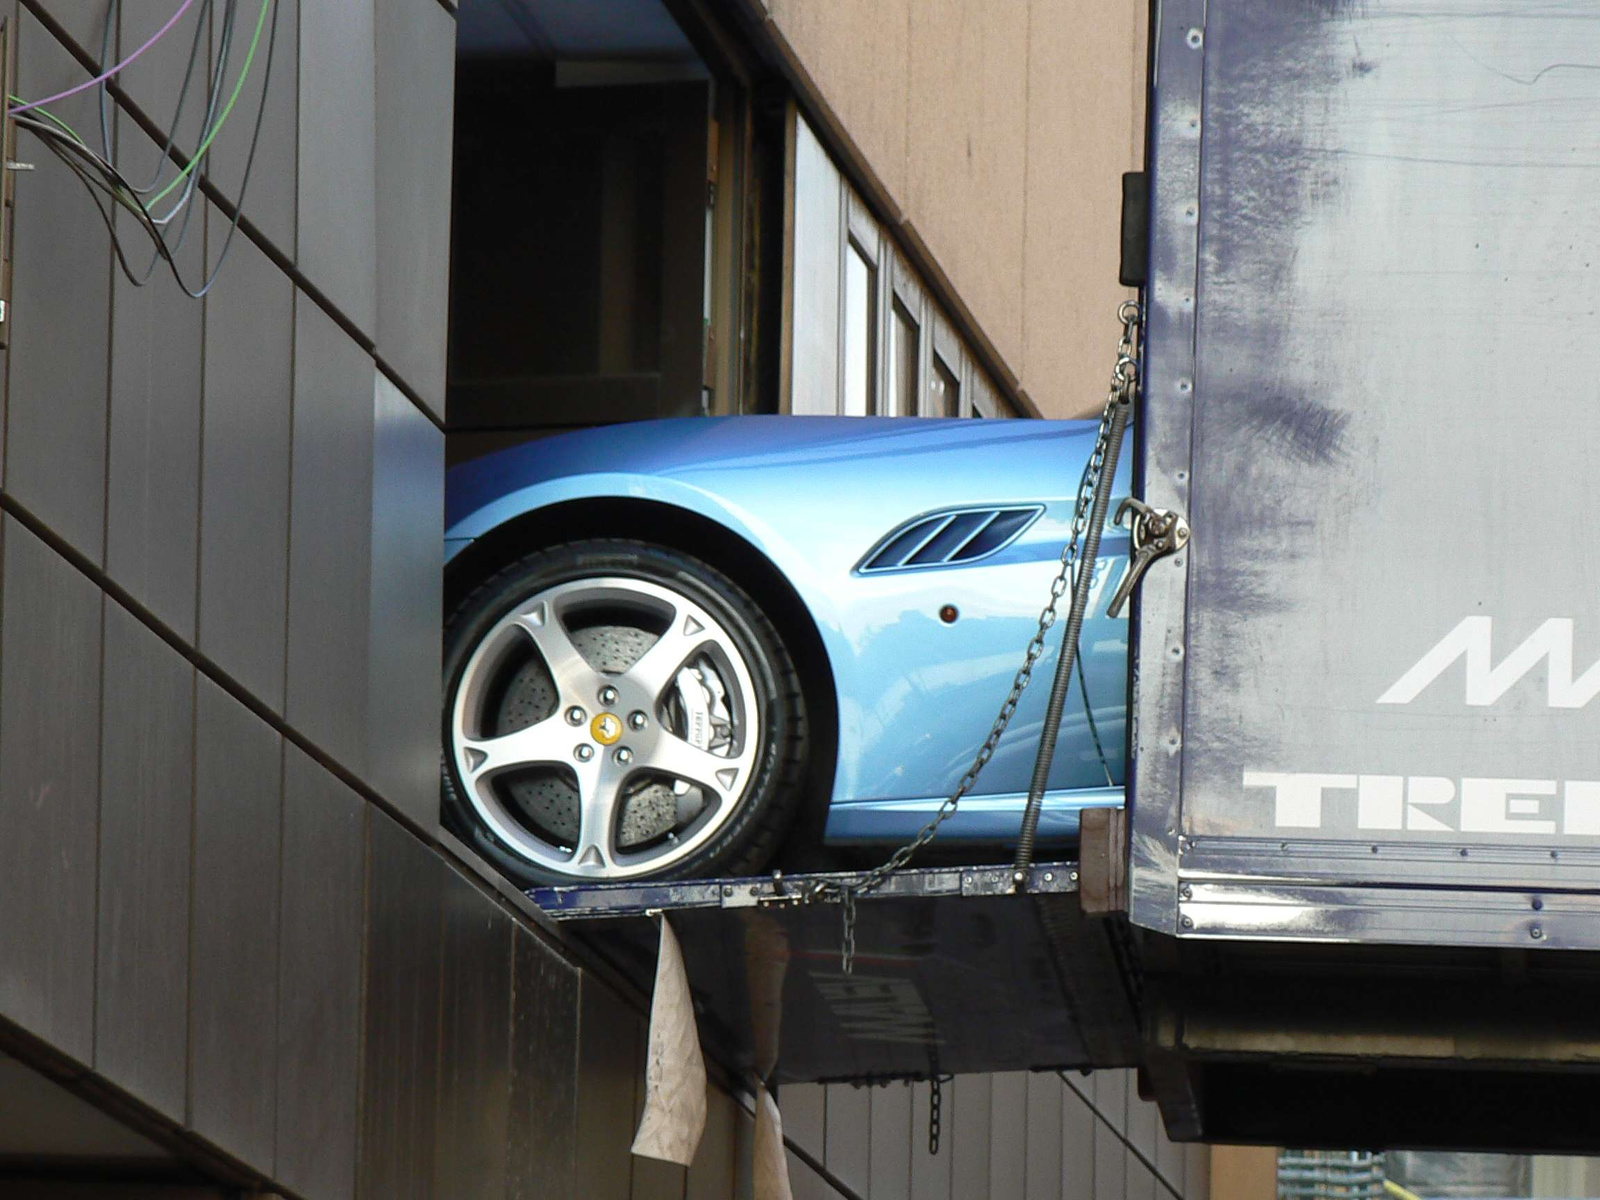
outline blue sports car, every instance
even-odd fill
[[[1069,533],[1073,497],[1096,436],[1095,422],[744,417],[667,420],[588,430],[530,442],[456,466],[448,480],[443,792],[447,822],[513,877],[531,883],[744,873],[762,868],[783,840],[885,848],[914,836],[971,765],[1020,664]],[[1080,658],[1040,824],[1040,839],[1073,839],[1082,807],[1122,803],[1128,625],[1103,611],[1127,564],[1127,532],[1108,525],[1095,573]],[[1058,643],[1054,640],[993,760],[940,834],[941,844],[999,848],[1016,838]],[[1114,493],[1128,493],[1125,466]]]

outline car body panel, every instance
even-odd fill
[[[508,521],[564,502],[616,497],[648,501],[712,520],[756,548],[790,581],[816,625],[834,678],[839,719],[838,761],[827,837],[839,841],[898,840],[917,829],[970,765],[1006,696],[1044,603],[1071,525],[1073,497],[1096,434],[1096,422],[794,417],[670,419],[593,429],[529,442],[452,468],[448,489],[447,554]],[[1107,525],[1081,644],[1084,673],[1069,698],[1051,776],[1044,830],[1053,837],[1074,835],[1079,807],[1117,802],[1122,784],[1127,677],[1127,622],[1103,613],[1111,590],[1127,568],[1127,532]],[[907,521],[945,509],[1042,504],[1045,511],[1008,544],[976,562],[861,573],[863,558]],[[967,805],[952,832],[962,840],[1007,841],[1027,789],[1059,641],[1052,639],[1008,731],[973,794],[993,799]],[[615,536],[670,540],[670,529],[616,528]],[[1128,494],[1127,465],[1115,480],[1115,495]],[[960,612],[953,624],[939,619],[946,604]],[[1084,712],[1083,690],[1091,697],[1094,729]]]

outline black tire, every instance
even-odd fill
[[[771,858],[792,825],[803,794],[807,727],[803,694],[791,656],[771,622],[744,589],[714,567],[690,555],[648,542],[622,539],[585,539],[534,551],[513,562],[472,588],[445,621],[442,790],[444,824],[522,887],[578,882],[578,878],[534,863],[495,833],[475,808],[457,774],[452,749],[452,710],[463,674],[476,647],[511,610],[548,588],[589,578],[619,577],[643,580],[678,592],[714,616],[738,647],[755,690],[760,732],[753,771],[720,829],[693,853],[646,878],[673,879],[758,872]]]

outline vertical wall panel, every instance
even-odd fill
[[[282,741],[277,732],[203,676],[197,682],[196,761],[190,1021],[190,1123],[198,1132],[248,1163],[271,1164],[277,1103],[277,1021],[280,834],[282,819]]]
[[[432,0],[378,0],[376,7],[377,164],[376,247],[377,308],[376,327],[377,352],[422,396],[438,419],[443,420],[448,302],[451,174],[448,169],[453,133],[455,19]]]
[[[276,1175],[288,1188],[310,1200],[354,1195],[361,1023],[366,804],[297,748],[285,745],[280,917]]]
[[[170,131],[192,52],[196,59],[173,145],[187,156],[195,149],[203,126],[210,66],[210,27],[205,6],[196,4],[168,33],[117,74],[116,83],[159,127]],[[121,30],[115,30],[103,61],[106,67],[123,59],[136,48],[143,45],[165,25],[174,10],[164,5],[98,2],[93,6],[102,10],[81,46],[100,59],[107,15],[114,15]],[[130,146],[125,139],[116,144],[118,166],[136,187],[149,188],[159,167],[166,180],[178,170],[157,147]],[[236,37],[232,74],[236,74],[251,29],[244,28],[242,42]],[[101,149],[97,125],[80,129],[97,151]],[[79,5],[55,3],[53,12]],[[130,122],[124,118],[120,132],[125,135]],[[220,7],[214,23],[221,28]],[[246,20],[242,5],[240,23]]]
[[[781,1111],[785,1137],[812,1154],[821,1162],[825,1152],[825,1132],[827,1112],[827,1091],[824,1085],[812,1084],[788,1084],[782,1086],[776,1097]]]
[[[361,774],[366,768],[373,432],[372,362],[323,311],[302,296],[297,300],[295,318],[293,447],[290,547],[287,719],[347,768]]]
[[[841,175],[802,117],[797,117],[794,149],[792,290],[790,408],[794,414],[833,415],[839,411],[840,284]]]
[[[346,0],[340,3],[310,3],[302,6],[299,25],[299,105],[298,264],[308,277],[347,318],[370,337],[375,329],[376,252],[375,216],[376,202],[375,36],[374,17],[375,0]],[[412,8],[422,9],[416,0],[380,0],[386,5],[402,4],[409,18]]]
[[[237,203],[243,190],[245,216],[291,262],[296,258],[297,158],[299,67],[299,0],[273,0],[275,33],[269,77],[267,73],[265,32],[256,63],[241,89],[232,120],[212,145],[207,164],[207,178],[229,199]],[[259,6],[240,5],[234,55],[248,42]],[[264,85],[267,89],[266,106],[261,115],[261,128],[246,190],[243,176]],[[219,15],[213,23],[213,39],[220,39],[222,21]],[[226,229],[213,235],[213,247],[226,235]]]
[[[366,1200],[394,1200],[431,1194],[434,1175],[440,1022],[441,918],[446,867],[439,858],[394,821],[374,809],[369,816],[369,882],[367,980],[365,999],[366,1034],[363,1047],[360,1194]]]
[[[792,1150],[786,1152],[793,1200],[837,1200],[837,1192],[818,1175],[801,1159]]]
[[[1210,1170],[1211,1150],[1208,1146],[1197,1144],[1189,1144],[1184,1147],[1185,1161],[1185,1200],[1210,1200]]]
[[[990,1171],[989,1194],[995,1196],[1022,1196],[1026,1180],[1028,1119],[1027,1106],[1027,1076],[1021,1072],[998,1073],[992,1077]]]
[[[1156,1162],[1161,1125],[1156,1105],[1140,1100],[1137,1090],[1137,1079],[1133,1072],[1127,1074],[1127,1104],[1124,1131],[1130,1143],[1150,1162]],[[1128,1191],[1129,1200],[1154,1200],[1149,1188],[1154,1185],[1154,1179],[1148,1170],[1134,1174],[1131,1164]]]
[[[581,999],[579,1068],[580,1082],[577,1100],[577,1197],[620,1198],[630,1195],[631,1167],[629,1151],[634,1131],[635,1086],[639,1075],[637,1049],[638,1016],[591,976],[583,975],[580,991]]]
[[[931,1108],[931,1085],[919,1082],[912,1087],[912,1142],[910,1158],[911,1179],[910,1194],[917,1200],[951,1200],[951,1141],[953,1112],[950,1106],[951,1090],[949,1082],[941,1086],[941,1142],[939,1154],[928,1154],[926,1140]]]
[[[1097,1071],[1092,1077],[1094,1103],[1106,1120],[1095,1122],[1095,1200],[1124,1200],[1126,1188],[1128,1151],[1105,1121],[1113,1122],[1120,1128],[1125,1121],[1127,1096],[1128,1072],[1112,1070]]]
[[[1152,1200],[1159,1195],[1164,1197],[1170,1194],[1160,1187],[1152,1171],[1136,1156],[1130,1153],[1126,1159],[1126,1195],[1129,1200]]]
[[[204,386],[198,647],[265,704],[281,712],[284,698],[293,326],[293,286],[252,243],[236,242],[222,275],[205,302]],[[206,217],[213,231],[222,222],[214,208]]]
[[[1077,1091],[1088,1081],[1079,1079],[1071,1085],[1065,1085],[1062,1101],[1062,1200],[1095,1200],[1096,1142],[1095,1131],[1099,1122]]]
[[[194,670],[190,663],[117,604],[105,602],[105,670],[101,772],[95,1069],[169,1117],[181,1120],[186,1116],[188,1030],[185,1007],[189,968],[191,826],[193,809]]]
[[[735,1200],[754,1200],[754,1176],[753,1168],[755,1123],[752,1115],[739,1105],[735,1114],[736,1147],[735,1152]]]
[[[439,710],[444,448],[444,435],[384,375],[374,372],[371,580],[368,632],[367,747],[370,779],[374,786],[424,827],[437,825],[439,798]]]
[[[93,1052],[101,634],[101,595],[86,578],[7,515],[0,524],[0,584],[0,830],[0,1003],[0,1013],[87,1065]]]
[[[984,1075],[957,1076],[946,1088],[947,1112],[951,1118],[945,1128],[951,1155],[951,1193],[954,1198],[988,1195],[990,1168],[991,1077]]]
[[[19,134],[18,153],[38,167],[17,180],[13,242],[13,296],[7,312],[10,340],[5,489],[88,558],[100,562],[103,554],[110,278],[110,251],[107,236],[87,189],[30,133]],[[82,81],[82,70],[35,19],[25,13],[21,18],[18,71],[20,95],[46,96]],[[52,105],[56,115],[81,130],[97,119],[92,90]]]
[[[1026,1101],[1027,1105],[1025,1200],[1061,1200],[1063,1167],[1062,1144],[1062,1110],[1064,1086],[1055,1074],[1044,1072],[1027,1075]]]
[[[577,1091],[580,974],[527,929],[519,927],[514,934],[514,987],[512,1021],[510,1133],[507,1145],[507,1200],[525,1200],[576,1195]]]
[[[919,1152],[926,1156],[926,1123],[919,1127],[912,1123],[912,1087],[902,1083],[892,1083],[884,1088],[873,1088],[870,1093],[869,1192],[873,1200],[911,1200],[911,1157]]]
[[[198,545],[203,306],[179,289],[165,263],[155,262],[147,285],[137,288],[118,270],[112,280],[113,335],[111,344],[106,567],[109,574],[162,621],[188,640],[195,636]],[[171,225],[175,259],[190,288],[199,288],[205,269],[204,204],[184,210],[192,224],[180,234],[183,217]],[[134,163],[135,183],[148,182],[161,148],[148,140],[129,117],[116,117],[119,151]],[[136,272],[152,265],[154,254],[131,215],[120,211],[115,221]]]
[[[1156,1154],[1154,1159],[1159,1174],[1181,1193],[1186,1193],[1186,1146],[1169,1141],[1157,1111],[1155,1122],[1156,1126]],[[1164,1189],[1158,1189],[1157,1196],[1161,1195]]]
[[[512,923],[505,913],[457,874],[446,871],[442,904],[441,1031],[438,1130],[434,1194],[465,1200],[476,1197],[500,1199],[507,1191],[507,1142],[511,1084]]]
[[[712,1085],[707,1088],[707,1116],[706,1129],[694,1160],[687,1173],[686,1200],[733,1200],[737,1192],[737,1174],[741,1118],[744,1112],[735,1100],[719,1087]]]
[[[871,1096],[867,1089],[844,1084],[828,1084],[826,1088],[826,1112],[824,1166],[843,1184],[862,1194],[868,1191],[870,1172]]]

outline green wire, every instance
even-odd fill
[[[87,145],[81,135],[67,123],[44,107],[39,107],[33,110],[67,133],[76,142],[87,149]],[[112,190],[116,201],[136,214],[145,212],[119,187]],[[9,100],[16,103],[23,103],[21,97],[11,93]]]
[[[229,115],[240,93],[251,66],[272,0],[262,0],[262,6],[241,72],[230,96],[216,123],[198,147],[188,163],[167,186],[144,203],[147,209],[161,200],[178,186],[196,167]]]
[[[81,145],[85,144],[81,135],[63,120],[44,107],[37,108],[38,113],[63,130]],[[14,94],[10,94],[9,100],[18,104],[23,103],[22,98]]]

